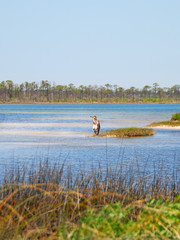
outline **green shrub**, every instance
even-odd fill
[[[178,121],[176,120],[180,121],[180,113],[175,113],[174,115],[173,113],[171,120],[176,121]]]
[[[114,129],[109,131],[103,132],[99,135],[102,136],[107,136],[121,138],[138,137],[152,136],[154,135],[154,131],[153,129],[141,128],[132,127],[130,128],[124,128]]]
[[[157,200],[153,199],[148,201],[143,200],[132,203],[128,206],[124,207],[119,202],[105,206],[100,210],[89,210],[85,216],[81,217],[81,222],[78,228],[74,232],[72,231],[71,239],[138,239],[179,239],[180,235],[180,220],[179,216],[180,206],[180,197],[177,197],[175,201],[171,201],[169,200],[165,201],[161,198]]]

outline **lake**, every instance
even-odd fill
[[[124,139],[94,137],[92,129],[92,120],[89,116],[96,115],[100,121],[101,125],[101,131],[124,127],[144,127],[153,122],[169,120],[172,114],[180,111],[180,104],[76,104],[46,105],[6,105],[0,105],[0,164],[1,172],[11,167],[33,164],[34,166],[38,163],[47,159],[52,163],[59,161],[71,165],[75,172],[80,168],[87,170],[91,168],[96,169],[99,164],[103,168],[109,166],[116,167],[122,164],[138,166],[141,172],[145,172],[147,174],[151,174],[156,169],[162,170],[165,174],[170,175],[175,171],[178,179],[180,175],[180,130],[170,129],[155,129],[155,136],[138,138]]]

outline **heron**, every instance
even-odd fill
[[[98,135],[100,130],[100,123],[96,116],[89,116],[93,118],[93,129],[95,134]]]

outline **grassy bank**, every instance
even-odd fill
[[[150,127],[156,127],[160,126],[175,127],[180,126],[180,113],[177,113],[173,114],[171,119],[168,121],[159,122],[150,124],[150,125],[147,126]]]
[[[180,207],[179,189],[176,170],[171,176],[165,175],[159,170],[150,175],[138,174],[138,167],[135,171],[131,165],[123,165],[105,169],[100,168],[95,172],[89,172],[81,171],[74,173],[70,167],[64,164],[51,166],[46,162],[39,166],[36,170],[18,169],[14,170],[6,174],[0,188],[0,233],[1,239],[178,239],[180,235],[179,213]]]
[[[135,128],[123,128],[115,129],[108,131],[100,133],[99,137],[100,136],[115,137],[119,138],[123,138],[138,137],[152,136],[154,135],[154,131],[153,129],[141,128],[137,128],[133,127]]]
[[[162,121],[164,122],[159,122],[153,123],[147,126],[150,127],[162,127],[160,126],[169,127],[179,127],[180,125],[180,121]]]

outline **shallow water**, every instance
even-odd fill
[[[124,139],[93,137],[92,126],[92,120],[90,116],[95,115],[99,118],[101,125],[101,131],[123,127],[144,127],[148,124],[155,122],[169,120],[172,114],[180,111],[180,104],[145,104],[113,105],[107,104],[87,105],[66,104],[62,105],[0,105],[0,168],[3,169],[19,165],[27,165],[31,163],[35,164],[41,160],[47,159],[51,162],[57,161],[66,161],[67,164],[71,164],[74,169],[83,168],[96,168],[99,164],[104,168],[110,165],[115,167],[123,163],[138,165],[141,172],[148,174],[154,171],[154,168],[160,169],[170,175],[175,170],[179,178],[180,160],[180,130],[164,129],[155,130],[155,135],[151,137]]]

